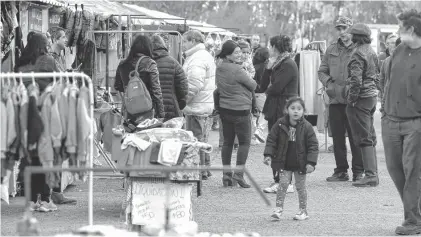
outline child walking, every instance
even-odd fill
[[[276,220],[280,220],[283,212],[284,202],[289,184],[293,175],[295,179],[295,183],[299,201],[299,212],[295,215],[294,220],[308,220],[307,205],[306,174],[313,172],[316,166],[319,150],[318,140],[312,126],[304,117],[305,105],[303,100],[299,97],[293,97],[287,101],[285,109],[287,114],[277,121],[270,131],[268,135],[264,152],[264,163],[271,166],[273,170],[277,170],[280,177],[276,200],[276,208],[271,217]]]

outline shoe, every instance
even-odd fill
[[[349,180],[349,176],[347,172],[340,172],[336,173],[336,171],[333,175],[327,178],[326,179],[327,182],[340,182],[347,181]]]
[[[208,180],[208,177],[206,172],[201,174],[202,176],[202,180]]]
[[[281,220],[281,217],[283,212],[281,208],[278,208],[274,210],[271,216],[273,219],[273,220],[277,220],[277,221]]]
[[[40,205],[38,202],[36,203],[32,201],[31,201],[29,206],[29,210],[32,211],[37,211],[39,209]]]
[[[265,143],[265,139],[263,134],[264,133],[258,130],[256,130],[255,134],[254,132],[254,136],[259,142],[264,143]]]
[[[52,200],[49,201],[51,202],[44,202],[44,206],[51,211],[56,211],[58,209],[56,205],[54,204]]]
[[[294,186],[291,184],[288,185],[287,193],[294,193]]]
[[[260,143],[260,141],[258,139],[254,138],[252,138],[251,141],[250,145],[253,146],[259,145]]]
[[[332,153],[334,149],[333,150],[333,145],[332,145],[328,147],[328,152],[331,153]]]
[[[363,178],[363,174],[361,173],[357,174],[353,174],[353,178],[352,181],[354,182],[359,180]]]
[[[240,187],[245,188],[249,188],[252,186],[250,185],[246,182],[244,178],[243,173],[235,173],[232,178],[233,180],[237,182]]]
[[[421,233],[421,226],[407,225],[405,226],[398,226],[395,231],[396,234],[399,235],[416,235]]]
[[[279,185],[279,183],[272,183],[270,186],[264,189],[263,188],[263,192],[268,193],[276,193],[278,189]]]
[[[41,203],[40,201],[39,208],[35,211],[44,212],[50,212],[51,210],[47,208],[48,204],[46,201],[42,201]]]
[[[293,219],[295,220],[299,220],[300,221],[308,219],[309,217],[306,210],[300,210],[300,212],[296,214],[294,218]]]
[[[219,130],[219,126],[218,123],[214,123],[211,128],[214,132],[215,131]]]
[[[375,187],[379,185],[379,180],[377,176],[364,176],[363,178],[352,183],[353,186],[358,187]]]
[[[224,173],[222,178],[223,186],[226,187],[233,186],[232,173],[230,172],[226,173]]]
[[[52,191],[51,197],[52,201],[57,204],[74,204],[78,201],[77,200],[65,197],[63,193],[53,192]]]

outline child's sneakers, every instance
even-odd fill
[[[263,192],[268,193],[276,193],[279,186],[279,183],[272,183],[270,186],[264,189],[263,188]]]
[[[278,208],[274,210],[271,216],[273,219],[274,220],[280,220],[283,212],[282,208]]]
[[[287,193],[294,193],[294,188],[293,184],[289,184],[287,191]]]
[[[296,214],[294,218],[293,219],[295,220],[299,220],[300,221],[308,219],[309,217],[306,210],[300,210],[300,212]]]

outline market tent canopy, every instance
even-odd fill
[[[139,13],[127,7],[120,3],[106,0],[66,0],[66,1],[71,7],[75,7],[76,3],[78,7],[79,10],[81,6],[83,3],[84,9],[97,14],[103,14],[104,16],[108,16],[112,15],[121,14],[135,15]]]
[[[148,9],[137,5],[123,3],[122,5],[131,9],[139,13],[138,14],[138,15],[142,14],[147,18],[155,18],[153,19],[142,19],[141,17],[133,19],[134,24],[145,24],[144,22],[145,20],[154,21],[161,21],[170,24],[177,24],[181,25],[185,23],[185,18],[183,18],[172,15],[166,13]]]
[[[188,20],[187,19],[187,24],[189,27],[189,28],[198,30],[204,33],[213,33],[221,35],[231,36],[231,37],[236,35],[236,34],[232,32],[222,28],[217,27],[213,25],[196,21]]]

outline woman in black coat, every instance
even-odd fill
[[[179,62],[169,55],[168,49],[165,45],[164,41],[161,37],[157,35],[153,35],[151,38],[153,47],[153,51],[152,58],[156,61],[159,73],[159,79],[161,87],[165,114],[165,121],[177,117],[183,117],[182,111],[186,105],[186,99],[188,92],[188,83],[187,78]]]
[[[153,103],[153,109],[142,114],[130,115],[127,118],[133,122],[137,123],[142,120],[155,117],[160,118],[164,118],[164,109],[162,97],[161,87],[159,79],[159,74],[156,63],[152,58],[152,45],[151,41],[147,36],[139,35],[134,39],[128,57],[120,62],[117,68],[116,73],[114,87],[116,90],[120,92],[120,96],[124,97],[123,93],[124,93],[130,79],[129,76],[130,72],[134,70],[138,61],[142,56],[146,56],[141,61],[137,69],[140,77],[147,87]]]
[[[263,110],[263,114],[265,115],[265,119],[268,120],[269,132],[273,125],[279,118],[283,117],[286,101],[291,97],[298,96],[298,86],[299,80],[298,78],[299,74],[297,65],[291,57],[292,46],[292,42],[291,38],[285,35],[279,35],[271,38],[269,47],[270,55],[271,56],[263,74],[261,79],[259,91],[261,93],[266,92],[267,96]]]

